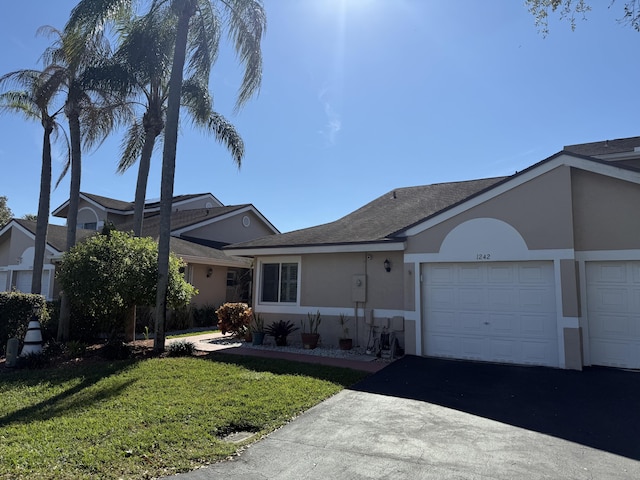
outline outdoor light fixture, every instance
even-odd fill
[[[207,271],[206,277],[208,278],[212,276],[213,270],[212,268],[209,268]]]
[[[385,259],[384,264],[384,270],[385,268],[386,272],[390,272],[391,268],[391,265],[389,260],[387,259]]]

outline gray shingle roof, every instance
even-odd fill
[[[174,231],[180,229],[222,216],[240,209],[245,208],[250,205],[237,205],[231,206],[184,210],[173,212],[171,218],[171,230]],[[142,236],[157,236],[159,231],[160,216],[157,212],[144,218]],[[133,221],[118,226],[118,230],[125,231],[133,230]]]
[[[232,249],[308,246],[400,241],[394,234],[424,219],[488,188],[508,177],[498,177],[485,179],[400,188],[390,192],[376,199],[357,210],[336,221],[322,225],[282,234],[265,237],[251,241],[231,245]]]
[[[179,257],[190,257],[207,258],[215,261],[226,262],[233,262],[238,264],[238,266],[244,266],[249,269],[252,260],[239,257],[231,256],[227,255],[221,250],[196,243],[183,239],[174,237],[170,237],[170,250]]]
[[[640,146],[640,137],[629,137],[620,139],[610,140],[565,146],[563,151],[589,156],[596,156],[629,152],[634,152],[635,148]]]
[[[53,224],[49,224],[47,231],[47,243],[52,247],[60,252],[66,251],[66,243],[67,227]],[[30,232],[35,236],[36,230],[36,222],[22,219],[14,219],[14,221]],[[76,241],[80,241],[85,239],[92,235],[96,234],[97,232],[93,230],[77,229],[76,234]]]

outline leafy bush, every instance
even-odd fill
[[[92,318],[97,319],[102,330],[111,334],[123,331],[127,314],[134,305],[154,305],[156,298],[158,244],[151,238],[137,238],[123,232],[113,231],[106,235],[96,235],[80,243],[64,254],[57,276],[63,289],[67,293],[74,311],[80,311]],[[171,255],[169,265],[169,285],[167,299],[168,307],[175,308],[188,303],[197,290],[185,281],[179,270],[183,263],[175,255]]]
[[[193,319],[193,327],[208,327],[217,325],[218,321],[216,314],[216,307],[210,304],[206,304],[198,307],[193,307],[192,315]]]
[[[65,351],[71,358],[75,358],[82,357],[86,354],[87,346],[85,343],[78,341],[69,341],[65,346]]]
[[[225,303],[219,308],[215,312],[218,318],[218,326],[223,334],[229,332],[235,335],[242,336],[246,334],[249,330],[249,326],[253,318],[252,309],[245,303]]]
[[[22,341],[26,333],[29,322],[36,313],[36,318],[40,323],[44,333],[49,322],[49,313],[45,299],[42,295],[26,294],[18,292],[0,292],[0,328],[0,352],[4,353],[8,339],[14,337]]]
[[[192,342],[184,341],[185,340],[171,343],[167,349],[168,356],[173,357],[184,357],[193,355],[195,350],[195,346]]]

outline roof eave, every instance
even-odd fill
[[[232,245],[223,249],[227,254],[241,256],[283,255],[327,253],[347,253],[364,252],[387,251],[404,251],[406,247],[404,239],[388,239],[383,241],[353,242],[297,245],[287,245],[235,247]]]

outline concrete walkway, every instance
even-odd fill
[[[219,332],[195,335],[191,336],[174,338],[165,340],[167,345],[177,342],[186,341],[193,343],[197,351],[218,352],[247,356],[255,356],[267,358],[273,358],[347,368],[373,373],[379,371],[392,361],[377,359],[370,355],[349,354],[346,358],[340,357],[326,357],[321,355],[322,349],[315,351],[305,351],[301,349],[297,352],[293,351],[282,351],[275,348],[255,348],[245,342],[239,340],[230,335],[224,335]]]
[[[592,479],[640,479],[640,447],[636,439],[640,426],[640,373],[604,369],[579,372],[437,360],[409,356],[398,360],[377,373],[309,410],[289,424],[249,447],[237,457],[196,471],[174,476],[175,480],[200,480],[224,478],[229,480],[298,479],[314,480],[337,479]]]

